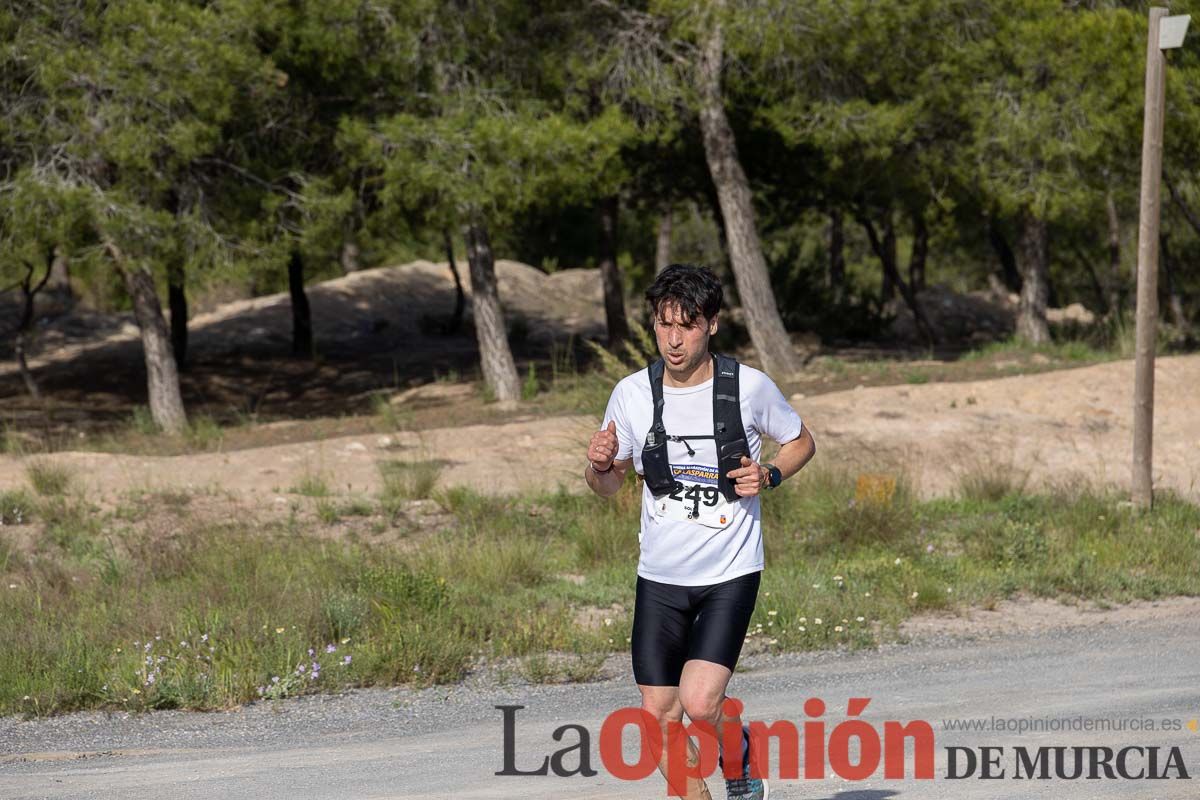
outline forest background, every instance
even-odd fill
[[[790,338],[803,331],[850,341],[882,336],[890,309],[905,305],[926,345],[946,344],[923,310],[921,292],[935,283],[959,292],[995,284],[1020,295],[1015,334],[1035,344],[1050,341],[1045,308],[1081,301],[1111,327],[1123,325],[1133,295],[1147,6],[1141,3],[966,0],[815,2],[691,0],[555,2],[224,0],[216,2],[48,0],[6,4],[0,24],[0,288],[19,290],[26,301],[14,352],[21,363],[37,291],[69,289],[97,310],[134,310],[145,354],[150,414],[164,431],[187,428],[177,371],[186,366],[188,296],[222,290],[241,297],[290,290],[293,355],[315,353],[305,283],[416,258],[467,256],[482,375],[493,398],[511,402],[521,391],[496,290],[494,252],[548,271],[579,266],[601,267],[610,345],[629,336],[626,306],[669,260],[709,263],[727,280],[740,331],[761,366],[783,376],[801,367]],[[1187,47],[1168,54],[1161,304],[1181,341],[1187,341],[1200,281],[1200,179],[1200,52]]]

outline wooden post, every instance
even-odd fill
[[[1145,85],[1145,101],[1137,272],[1136,340],[1132,485],[1132,501],[1137,508],[1150,508],[1153,499],[1152,464],[1154,369],[1158,306],[1157,297],[1157,276],[1159,253],[1160,202],[1165,95],[1165,58],[1160,47],[1160,22],[1167,12],[1163,7],[1150,8]]]

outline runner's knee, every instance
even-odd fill
[[[702,689],[698,690],[692,690],[681,688],[680,699],[683,709],[690,719],[714,721],[718,719],[720,712],[721,695],[716,695]]]
[[[658,696],[643,692],[641,708],[647,712],[662,726],[671,721],[677,722],[681,720],[685,709],[680,702],[678,693],[673,693],[669,696]]]

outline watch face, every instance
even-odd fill
[[[769,478],[770,486],[774,488],[780,485],[782,481],[782,475],[780,470],[773,465],[769,467]]]

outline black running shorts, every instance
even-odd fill
[[[678,686],[685,662],[694,659],[716,662],[734,670],[755,606],[762,572],[754,572],[722,583],[700,586],[681,586],[656,582],[638,576],[637,581],[632,640],[632,662],[636,682],[641,685]]]

